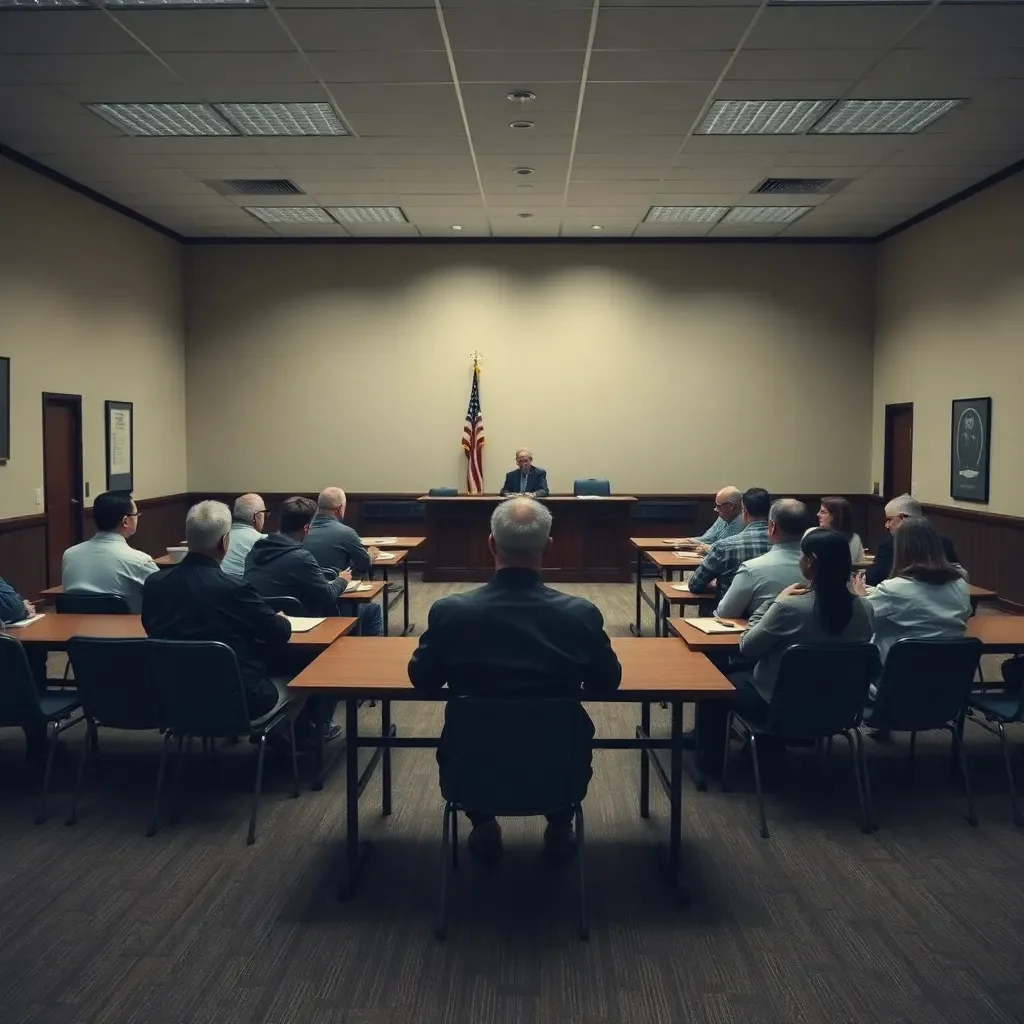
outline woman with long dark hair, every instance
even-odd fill
[[[840,496],[826,496],[821,499],[817,519],[820,527],[833,530],[841,534],[848,542],[851,558],[854,563],[860,562],[864,555],[864,547],[858,534],[854,532],[852,507],[847,499]]]

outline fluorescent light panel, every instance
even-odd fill
[[[132,136],[229,136],[237,134],[233,128],[218,116],[216,112],[204,104],[192,103],[98,103],[85,105],[89,110]]]
[[[918,132],[959,105],[963,101],[958,99],[849,99],[838,103],[810,130],[814,134],[910,134]]]
[[[403,211],[400,207],[353,206],[355,207],[332,207],[327,210],[335,219],[344,224],[408,223]]]
[[[267,6],[265,0],[95,0],[109,8],[181,8],[204,7],[257,7],[262,8]]]
[[[328,102],[292,102],[288,103],[214,103],[214,109],[236,128],[240,134],[250,136],[343,136],[351,134]]]
[[[325,210],[319,207],[243,207],[246,211],[265,223],[271,224],[284,223],[315,223],[332,224],[333,222]]]
[[[710,224],[716,223],[726,213],[729,208],[725,206],[652,206],[644,219],[644,223],[677,223]]]
[[[810,211],[814,207],[806,206],[783,206],[779,207],[765,206],[752,206],[748,207],[733,207],[722,221],[722,224],[762,224],[791,223]]]
[[[713,104],[697,130],[697,134],[720,135],[745,135],[756,134],[779,135],[805,133],[835,101],[813,99],[806,100],[719,100]]]
[[[60,8],[86,8],[94,6],[86,0],[0,0],[0,10],[9,9],[50,10]]]

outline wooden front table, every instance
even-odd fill
[[[341,640],[315,660],[289,684],[289,689],[304,695],[329,694],[346,702],[346,866],[338,891],[339,899],[350,899],[357,887],[365,851],[359,841],[359,797],[381,761],[382,815],[391,813],[391,749],[395,747],[437,747],[437,738],[399,738],[391,720],[391,700],[448,700],[448,689],[431,694],[411,687],[406,668],[418,641],[412,638],[348,638]],[[620,690],[597,698],[581,697],[585,700],[641,703],[640,726],[627,738],[595,738],[594,748],[640,749],[640,816],[649,816],[649,780],[652,763],[668,794],[670,807],[669,844],[664,866],[666,878],[683,901],[687,898],[686,886],[679,878],[684,758],[682,739],[682,704],[689,701],[726,698],[735,691],[731,683],[702,656],[694,654],[674,639],[613,638],[612,645],[623,667]],[[360,700],[378,699],[381,710],[380,736],[360,737],[357,709]],[[650,738],[650,705],[654,700],[671,703],[671,729],[668,741]],[[358,748],[374,748],[374,755],[360,777],[358,766]],[[654,753],[662,748],[670,750],[670,764],[667,773]]]
[[[708,592],[692,593],[688,590],[681,591],[674,589],[679,584],[663,581],[656,581],[655,586],[654,608],[655,614],[655,636],[665,637],[669,636],[667,623],[674,607],[678,606],[681,610],[688,606],[696,606],[716,601],[716,590],[714,582]]]
[[[550,582],[629,582],[631,570],[629,539],[630,512],[636,498],[622,495],[593,499],[556,495],[541,499],[553,514],[552,549],[546,554],[542,575]],[[493,576],[493,560],[487,546],[491,513],[504,498],[494,495],[465,495],[451,498],[422,496],[418,499],[426,508],[428,538],[424,548],[424,582],[485,582]]]

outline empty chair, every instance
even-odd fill
[[[459,492],[455,487],[431,487],[428,492],[428,497],[457,497]]]
[[[611,492],[609,479],[587,478],[585,479],[578,479],[574,481],[573,492],[574,496],[610,496]]]
[[[460,697],[448,701],[441,752],[441,792],[445,802],[442,826],[439,905],[436,935],[442,940],[448,933],[448,886],[451,867],[457,866],[457,811],[486,811],[499,816],[535,816],[571,810],[575,820],[579,892],[579,938],[589,938],[585,893],[583,801],[590,775],[591,743],[581,728],[584,719],[578,701],[561,699],[512,700]]]
[[[750,739],[761,836],[768,839],[769,832],[765,814],[757,747],[757,737],[770,737],[781,740],[824,740],[842,734],[850,745],[857,792],[861,810],[863,832],[872,830],[861,776],[862,738],[858,728],[872,678],[878,670],[878,650],[870,643],[853,644],[795,645],[783,653],[771,698],[762,715],[754,719],[733,709],[728,713],[721,785],[726,790],[731,738],[734,725],[738,726]]]
[[[83,715],[73,713],[80,707],[77,693],[39,693],[22,643],[13,637],[0,633],[0,727],[44,728],[50,731],[40,804],[35,823],[41,824],[46,818],[46,804],[55,751],[60,733],[83,720]]]
[[[166,733],[158,779],[162,785],[171,738],[177,738],[179,800],[183,745],[186,738],[194,736],[214,739],[248,735],[259,743],[252,805],[247,841],[248,846],[255,842],[256,824],[267,736],[287,726],[291,745],[293,796],[298,797],[298,773],[291,700],[283,695],[273,709],[256,719],[250,718],[235,652],[221,642],[150,640],[148,644],[148,671],[156,689]],[[161,793],[158,787],[154,807],[154,819],[150,827],[155,828]]]
[[[1012,815],[1015,826],[1024,825],[1024,820],[1019,807],[1011,752],[1007,743],[1004,726],[1017,722],[1024,721],[1024,687],[1016,693],[982,693],[971,695],[969,703],[970,708],[984,717],[984,721],[972,713],[970,720],[991,732],[996,733],[999,737],[1010,790]]]
[[[881,677],[877,682],[875,702],[863,712],[864,725],[886,731],[910,732],[910,757],[912,766],[917,732],[944,729],[950,732],[954,752],[958,757],[967,797],[969,823],[977,825],[961,734],[962,722],[982,651],[982,642],[974,638],[951,639],[906,639],[898,641],[889,648]],[[865,790],[874,829],[878,827],[871,800],[866,760],[863,765]]]
[[[95,593],[62,593],[55,596],[55,611],[59,614],[131,614],[131,609],[126,599],[118,595]]]
[[[127,730],[149,730],[161,728],[162,723],[156,691],[150,680],[147,668],[147,650],[151,641],[144,639],[117,639],[74,637],[68,642],[68,652],[89,734],[80,756],[76,780],[67,821],[70,826],[77,821],[77,808],[87,763],[98,753],[97,731],[99,727]],[[151,836],[156,830],[155,812],[146,833]],[[156,791],[160,789],[161,781],[158,777]]]
[[[278,611],[290,616],[304,616],[304,610],[300,601],[296,597],[285,595],[277,596],[264,596],[263,599],[266,604],[270,606],[273,610]],[[336,577],[336,574],[331,574]]]

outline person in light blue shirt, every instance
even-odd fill
[[[68,593],[112,594],[124,598],[133,614],[141,613],[143,584],[148,577],[160,569],[148,554],[129,546],[127,539],[135,534],[140,514],[134,501],[127,492],[105,492],[96,498],[93,509],[94,519],[98,531],[94,537],[65,551],[62,560],[62,587]]]
[[[240,580],[244,575],[246,559],[254,544],[263,538],[263,530],[268,513],[263,499],[256,493],[247,493],[236,499],[233,508],[228,551],[220,565],[223,571]]]
[[[36,613],[33,605],[22,597],[13,587],[0,576],[0,623],[12,623],[20,621]]]
[[[730,485],[722,488],[716,493],[714,508],[717,517],[711,527],[701,535],[697,537],[686,538],[681,546],[697,548],[701,553],[705,553],[717,541],[734,536],[741,532],[745,525],[742,514],[742,493],[737,487]]]
[[[715,610],[718,617],[747,618],[765,602],[773,599],[788,587],[804,581],[800,565],[801,553],[800,541],[804,534],[809,514],[808,510],[803,503],[793,499],[779,499],[771,504],[768,520],[768,538],[771,546],[768,552],[742,563],[726,593]]]

